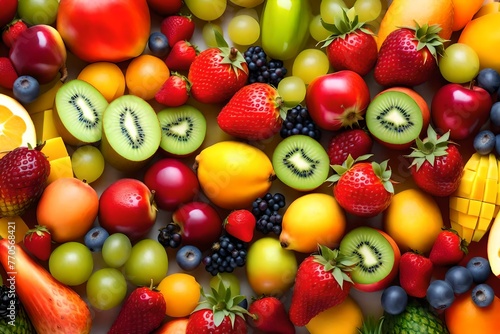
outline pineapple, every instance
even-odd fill
[[[407,333],[418,334],[450,334],[444,323],[430,308],[425,302],[414,300],[409,301],[405,311],[397,315],[384,314],[384,320],[382,326],[382,333],[387,334],[403,334]]]
[[[383,327],[384,317],[381,317],[381,318],[377,320],[373,317],[369,317],[365,318],[363,322],[362,327],[357,329],[357,333],[360,334],[385,334],[382,330]]]
[[[18,308],[17,313],[14,320],[10,320],[9,318],[0,318],[0,334],[31,334],[36,333],[28,316],[22,304],[18,304],[16,307]]]

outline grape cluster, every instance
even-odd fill
[[[165,247],[178,248],[181,244],[182,238],[180,228],[180,226],[174,223],[168,223],[167,225],[159,230],[159,233],[157,238],[160,243]]]
[[[282,138],[286,138],[290,136],[298,134],[305,135],[309,136],[318,141],[321,139],[321,131],[313,121],[308,112],[307,108],[300,105],[298,105],[288,110],[286,117],[282,124],[280,135]]]
[[[233,237],[227,234],[224,234],[219,237],[219,240],[212,245],[211,252],[209,255],[205,256],[202,261],[207,272],[214,276],[223,272],[233,272],[238,267],[243,267],[246,263],[248,244]]]
[[[16,294],[12,292],[10,288],[4,285],[2,285],[0,289],[0,319],[11,320],[9,317],[12,303],[14,305],[13,309],[16,313],[18,309],[19,311],[20,303],[19,299]]]
[[[277,87],[280,81],[285,77],[287,70],[281,60],[273,59],[268,60],[267,54],[265,52],[260,46],[250,46],[244,53],[244,57],[249,69],[249,77],[248,82],[253,83],[257,82],[270,84]]]
[[[256,219],[256,229],[263,234],[267,234],[272,232],[278,235],[282,232],[282,216],[279,211],[286,205],[284,194],[278,193],[273,194],[267,193],[264,197],[256,199],[252,204],[252,212]]]

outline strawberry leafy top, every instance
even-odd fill
[[[418,137],[415,142],[417,147],[413,147],[413,152],[406,156],[414,159],[409,167],[416,166],[417,172],[426,160],[433,166],[435,161],[436,157],[444,156],[448,154],[447,149],[449,144],[454,142],[449,141],[450,131],[439,137],[432,127],[430,125],[427,130],[427,137],[422,140]]]
[[[238,49],[234,47],[229,47],[226,41],[218,30],[214,29],[214,32],[219,51],[220,50],[222,58],[221,64],[226,64],[230,65],[237,78],[240,74],[239,70],[244,72],[248,74],[248,69],[241,64],[246,63],[244,57]]]
[[[357,31],[361,31],[367,34],[374,35],[371,31],[365,28],[365,22],[360,22],[357,15],[352,15],[351,12],[346,10],[347,9],[342,8],[343,17],[337,16],[335,17],[335,21],[333,24],[320,20],[323,27],[332,33],[329,37],[322,41],[320,41],[324,43],[322,47],[326,47],[334,41],[334,40],[339,38],[344,39],[351,33],[357,33]]]
[[[415,27],[402,27],[415,31],[415,36],[413,40],[417,41],[417,51],[419,51],[426,47],[437,62],[438,56],[444,55],[444,43],[447,41],[438,35],[442,28],[438,24],[430,25],[430,27],[427,23],[421,26],[415,21]]]
[[[341,288],[342,290],[344,281],[351,282],[352,284],[352,280],[346,272],[352,271],[353,267],[358,263],[352,258],[342,254],[338,249],[331,249],[323,245],[318,245],[319,254],[313,255],[314,261],[324,266],[324,271],[331,272],[334,278]]]

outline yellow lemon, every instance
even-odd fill
[[[361,309],[354,299],[349,296],[340,304],[330,308],[322,312],[311,319],[305,327],[312,334],[355,334],[359,332],[356,330],[362,326],[363,318],[363,314]]]

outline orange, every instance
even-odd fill
[[[125,73],[125,82],[130,94],[135,95],[145,100],[149,100],[153,99],[155,95],[170,75],[170,71],[164,61],[157,57],[148,54],[144,54],[132,60],[128,66]]]
[[[361,309],[354,299],[349,296],[340,304],[330,308],[313,317],[305,327],[312,334],[329,334],[333,333],[338,334],[354,334],[359,332],[356,330],[362,326],[363,318],[363,314]]]
[[[485,2],[481,8],[476,12],[473,18],[474,19],[475,19],[482,16],[493,13],[500,12],[500,2],[485,1]]]
[[[188,321],[188,318],[178,318],[180,319],[175,319],[165,322],[161,327],[154,331],[154,334],[185,334],[186,332],[187,325]]]
[[[454,16],[452,28],[453,31],[457,31],[463,28],[467,24],[483,5],[483,0],[452,0],[454,8]]]
[[[168,275],[158,284],[157,289],[162,293],[166,303],[166,315],[172,317],[186,317],[195,309],[198,304],[201,295],[200,286],[195,277],[186,273],[179,272]]]
[[[78,75],[78,79],[88,82],[98,90],[105,97],[108,102],[110,102],[116,98],[123,95],[125,91],[125,77],[121,69],[115,63],[107,62],[98,62],[89,64],[82,69]]]
[[[8,152],[18,147],[31,145],[32,147],[36,147],[36,133],[34,124],[29,114],[23,106],[18,101],[13,98],[3,94],[0,94],[0,158]]]

